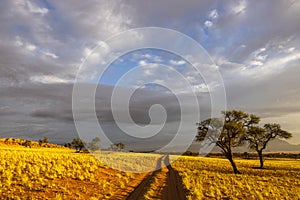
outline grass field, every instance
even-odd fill
[[[5,145],[0,147],[0,199],[124,199],[137,188],[141,182],[147,178],[147,182],[144,186],[145,190],[140,195],[142,199],[161,199],[164,189],[170,182],[168,182],[170,170],[177,171],[182,180],[187,199],[300,199],[300,159],[278,159],[266,160],[266,169],[254,169],[258,164],[258,160],[248,160],[238,159],[236,162],[243,175],[232,175],[230,163],[226,159],[216,158],[189,157],[185,156],[179,158],[171,165],[173,169],[164,168],[155,173],[147,172],[142,173],[124,172],[106,167],[102,162],[114,163],[116,168],[142,171],[156,168],[159,159],[160,165],[164,166],[161,155],[151,154],[119,153],[115,152],[103,154],[99,153],[100,161],[90,154],[84,153],[76,153],[72,150],[60,148],[29,148]],[[176,156],[170,156],[171,160],[175,160]]]
[[[120,188],[126,187],[128,182],[135,178],[136,174],[117,171],[104,166],[99,161],[89,154],[76,153],[72,150],[50,149],[41,148],[39,149],[15,148],[11,149],[5,148],[0,150],[0,199],[8,198],[19,199],[27,198],[34,199],[47,199],[45,198],[62,199],[72,198],[79,199],[87,199],[91,198],[98,199],[104,199],[113,196],[114,192]]]
[[[300,160],[292,159],[278,159],[266,160],[266,169],[257,169],[252,168],[259,165],[258,160],[247,160],[237,159],[236,162],[242,174],[236,175],[232,175],[230,163],[225,159],[216,158],[182,157],[173,163],[173,167],[178,170],[183,179],[184,184],[189,191],[189,199],[242,199],[300,199]]]

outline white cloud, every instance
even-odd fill
[[[294,53],[296,54],[291,54],[283,57],[275,58],[269,61],[265,64],[261,70],[263,71],[261,72],[267,71],[273,73],[273,72],[280,73],[282,69],[283,69],[291,62],[296,61],[300,59],[300,53]]]
[[[219,16],[218,11],[215,9],[213,10],[209,13],[209,18],[213,19],[217,19]]]
[[[286,53],[290,53],[295,52],[293,51],[297,48],[293,47],[289,47],[291,48],[287,48],[285,51]]]
[[[84,57],[88,57],[93,51],[92,49],[86,47],[86,48],[83,49],[83,55]]]
[[[128,29],[128,28],[132,23],[129,13],[124,12],[130,7],[122,1],[117,0],[111,1],[97,1],[93,0],[84,2],[80,0],[74,0],[70,3],[65,1],[56,1],[54,4],[58,11],[63,14],[68,21],[72,26],[73,30],[75,34],[79,34],[81,39],[90,42],[94,42],[97,40],[103,40]]]
[[[153,75],[153,71],[148,69],[147,68],[144,72],[146,76],[147,75],[148,76]]]
[[[134,53],[132,57],[131,61],[136,61],[142,59],[146,59],[152,62],[161,62],[163,61],[161,57],[159,56],[148,53],[144,54],[138,53]]]
[[[195,93],[206,92],[208,92],[208,88],[206,84],[203,83],[198,85],[193,85],[193,89]],[[210,89],[212,89],[211,87]]]
[[[32,51],[36,50],[37,47],[35,45],[28,43],[25,47],[27,50]]]
[[[269,55],[258,55],[256,58],[256,60],[263,61],[265,61],[268,56]]]
[[[186,64],[186,61],[182,60],[170,60],[170,64],[173,65],[177,66]]]
[[[264,48],[261,48],[260,47],[259,52],[263,52],[266,51],[266,48],[262,47]]]
[[[232,11],[235,15],[236,14],[240,14],[244,12],[245,12],[247,5],[247,4],[246,0],[239,0],[235,2],[237,2],[234,6],[233,4]]]
[[[288,70],[288,64],[299,60],[300,58],[300,53],[295,53],[297,54],[292,54],[285,56],[272,58],[265,62],[264,63],[258,60],[253,60],[246,64],[245,69],[239,72],[240,76],[244,77],[246,76],[250,78],[251,77],[257,79],[263,80],[271,75],[278,74],[282,73],[284,70]]]
[[[153,57],[149,54],[145,54],[144,57],[148,59],[151,59]]]
[[[35,45],[29,42],[24,41],[24,39],[22,39],[18,36],[16,36],[14,43],[15,46],[22,48],[24,48],[29,51],[32,52],[36,51],[38,48],[39,52],[40,52],[46,56],[50,57],[54,59],[58,58],[58,56],[54,53],[50,52],[50,51],[39,48]]]
[[[51,57],[52,58],[56,59],[59,57],[55,54],[50,52],[47,52],[43,53],[47,56]]]
[[[260,48],[250,54],[249,57],[245,62],[246,65],[255,66],[261,66],[265,63],[266,59],[269,56],[266,53],[267,49],[265,47],[261,47],[263,48]]]
[[[14,45],[18,47],[27,49],[29,51],[35,51],[37,48],[37,46],[29,42],[25,41],[21,37],[17,36],[15,38]]]
[[[269,55],[256,55],[256,57],[255,55],[249,63],[249,65],[256,66],[261,66],[263,65],[265,61],[268,56]]]
[[[61,83],[65,83],[69,82],[69,80],[63,79],[56,76],[50,75],[43,75],[39,76],[34,76],[29,79],[33,82],[48,84]]]
[[[139,65],[142,66],[146,66],[148,64],[145,60],[141,60],[140,62],[139,60]]]
[[[190,82],[194,82],[198,80],[194,77],[196,76],[187,76],[186,79]]]
[[[34,14],[46,15],[47,14],[49,10],[46,8],[42,8],[36,5],[32,2],[31,1],[27,1],[27,5],[29,12],[30,12]]]
[[[94,48],[85,47],[82,52],[82,59],[80,60],[84,61],[84,60],[90,64],[95,64],[100,63],[105,64],[107,61],[107,56],[111,55],[110,54],[110,47],[105,42],[101,41],[99,42],[97,42],[97,46],[98,47]]]
[[[213,26],[213,22],[208,20],[207,19],[204,23],[205,26],[209,28]]]
[[[262,62],[257,60],[253,60],[252,62],[251,60],[249,64],[253,66],[261,66],[264,64]]]
[[[16,36],[14,44],[19,47],[24,45],[24,44],[19,36]]]

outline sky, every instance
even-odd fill
[[[300,2],[296,0],[269,0],[261,1],[231,0],[227,1],[197,0],[183,1],[177,0],[144,1],[136,0],[84,1],[74,0],[70,1],[48,0],[1,0],[0,8],[0,137],[18,137],[30,139],[39,139],[45,136],[51,141],[61,143],[68,142],[78,134],[74,124],[74,117],[72,113],[72,97],[73,85],[77,80],[85,89],[97,85],[95,105],[96,115],[106,136],[113,142],[125,141],[130,147],[156,145],[159,149],[172,140],[183,119],[182,134],[179,140],[188,144],[189,136],[196,131],[194,112],[194,99],[190,96],[195,95],[202,114],[200,120],[210,116],[212,102],[209,101],[212,95],[221,95],[224,88],[226,95],[226,109],[239,109],[260,116],[262,123],[274,122],[282,124],[282,128],[292,133],[294,137],[288,141],[293,144],[300,144],[300,83],[299,79],[300,69]],[[201,77],[193,67],[193,61],[201,58],[192,58],[153,48],[135,50],[121,55],[107,47],[108,40],[130,30],[145,27],[158,27],[170,29],[188,36],[203,47],[202,52],[212,60],[211,65],[198,64],[205,75],[211,69],[209,77]],[[129,111],[133,121],[139,125],[145,126],[151,122],[155,130],[161,120],[166,122],[157,135],[151,135],[152,129],[141,133],[140,138],[124,134],[114,119],[114,115],[110,106],[113,89],[117,86],[120,88],[118,100],[124,100],[127,94],[133,94],[129,101]],[[114,45],[125,49],[140,44],[150,44],[154,42],[167,46],[173,44],[176,48],[185,47],[187,52],[193,51],[179,41],[171,41],[162,34],[153,35],[152,39],[140,37],[137,33],[115,41]],[[81,113],[78,120],[85,119],[81,130],[86,131],[87,138],[97,135],[96,127],[90,120],[85,107],[80,107],[75,111]],[[118,124],[130,132],[135,128],[123,109],[120,101],[116,101],[116,112],[121,113]],[[223,106],[222,97],[214,102],[214,107],[221,110]],[[98,73],[102,65],[110,64],[100,78]],[[192,87],[186,88],[180,77],[184,77]],[[180,110],[180,101],[183,101],[183,106],[189,113]],[[110,56],[117,57],[109,64]],[[216,70],[222,79],[218,81]],[[168,85],[171,89],[163,86]]]

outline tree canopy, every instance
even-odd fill
[[[276,138],[287,139],[292,137],[292,134],[286,131],[282,130],[280,124],[272,123],[274,124],[269,123],[267,124],[266,124],[262,127],[255,126],[250,128],[247,135],[243,138],[243,140],[248,141],[249,147],[257,152],[260,159],[260,168],[264,168],[264,162],[262,153],[266,148],[268,143],[272,140]]]
[[[259,118],[255,115],[246,113],[242,111],[238,110],[233,110],[231,111],[223,111],[222,114],[225,118],[211,118],[203,121],[197,124],[198,128],[198,133],[196,137],[196,141],[200,142],[206,139],[208,139],[212,144],[216,144],[222,151],[226,157],[230,162],[232,166],[234,173],[240,173],[237,168],[235,163],[233,159],[232,148],[235,147],[240,146],[242,138],[246,135],[249,128],[259,123]]]
[[[240,173],[237,168],[233,158],[232,148],[237,147],[243,145],[247,141],[250,148],[257,152],[260,160],[260,168],[263,168],[264,162],[262,153],[266,148],[270,141],[276,138],[287,139],[293,136],[292,134],[286,131],[282,130],[280,125],[275,123],[271,124],[272,123],[265,124],[263,127],[259,126],[260,118],[253,114],[248,114],[242,111],[238,110],[233,110],[229,111],[222,111],[223,118],[210,118],[203,121],[197,124],[198,133],[196,137],[196,141],[200,142],[205,140],[210,142],[210,144],[214,144],[218,146],[230,162],[232,166],[234,173]]]
[[[73,148],[74,147],[76,150],[76,151],[80,152],[83,148],[84,150],[85,144],[86,143],[79,138],[74,138],[71,144]]]
[[[99,137],[96,137],[93,139],[92,140],[88,145],[88,149],[92,151],[95,151],[100,149],[100,141],[101,141]]]
[[[115,143],[111,145],[111,149],[114,151],[121,151],[125,148],[125,144],[120,142],[119,143]]]

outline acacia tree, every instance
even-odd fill
[[[31,149],[32,143],[30,140],[24,140],[26,141],[21,144],[26,147],[30,147]]]
[[[88,147],[91,151],[95,151],[100,149],[100,143],[101,141],[99,137],[96,137],[93,139],[92,140],[89,144]]]
[[[116,145],[120,150],[120,151],[124,150],[125,146],[125,144],[120,142],[121,143],[116,144]]]
[[[233,155],[232,148],[236,147],[241,145],[241,140],[245,135],[250,127],[254,125],[259,123],[259,117],[252,114],[250,115],[241,111],[237,110],[230,111],[223,111],[224,119],[216,118],[211,118],[203,121],[197,124],[198,128],[198,133],[196,137],[196,141],[200,142],[207,139],[211,144],[215,144],[221,149],[225,156],[230,162],[232,167],[235,174],[240,174],[240,173],[233,159]]]
[[[72,142],[71,143],[72,147],[74,147],[75,148],[77,152],[80,152],[83,148],[84,150],[85,144],[86,143],[79,138],[74,138]]]
[[[42,138],[44,139],[39,140],[39,145],[42,146],[44,145],[42,144],[48,144],[49,142],[48,138],[46,137]]]
[[[286,131],[282,130],[280,124],[273,124],[267,123],[269,124],[265,124],[263,128],[259,127],[251,127],[248,132],[246,136],[243,139],[249,143],[249,147],[257,152],[259,157],[260,162],[260,166],[261,170],[264,167],[263,150],[266,149],[268,142],[276,138],[278,138],[287,139],[292,137],[292,134]]]
[[[125,144],[124,144],[120,142],[121,143],[115,143],[111,145],[111,149],[114,151],[121,151],[125,148]]]

